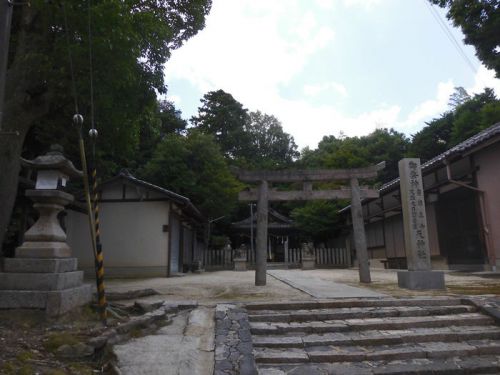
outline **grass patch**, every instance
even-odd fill
[[[25,351],[25,352],[18,353],[16,356],[16,359],[20,362],[25,362],[31,360],[33,357],[33,353],[29,351]]]
[[[43,345],[46,350],[50,352],[55,352],[56,349],[65,344],[70,345],[75,345],[79,343],[79,341],[74,335],[64,332],[59,333],[53,333],[49,335]]]

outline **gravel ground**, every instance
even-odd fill
[[[254,286],[254,271],[239,272],[231,271],[218,271],[216,272],[206,272],[198,274],[188,274],[182,277],[139,279],[111,279],[106,281],[106,289],[111,292],[124,292],[132,290],[150,288],[157,291],[162,295],[147,297],[140,300],[157,300],[162,299],[175,301],[182,300],[195,300],[201,304],[212,304],[224,302],[243,301],[269,301],[302,300],[313,299],[309,295],[293,288],[269,276],[267,278],[267,285],[263,287]]]
[[[309,295],[293,288],[269,276],[265,287],[258,287],[254,285],[254,271],[239,272],[231,271],[220,271],[197,274],[188,274],[184,277],[139,279],[111,279],[106,281],[107,291],[120,292],[138,289],[151,288],[157,290],[162,296],[147,297],[151,300],[165,299],[170,300],[196,300],[200,303],[211,304],[224,302],[247,301],[269,301],[302,300],[313,299]],[[427,295],[454,295],[458,294],[473,295],[491,295],[500,294],[500,274],[482,273],[466,273],[446,272],[445,277],[447,289],[443,291],[425,291],[419,292],[400,289],[397,284],[397,270],[371,270],[372,284],[359,283],[358,269],[325,269],[307,271],[297,270],[289,270],[292,278],[294,272],[306,272],[310,277],[342,283],[353,286],[371,289],[397,297]]]

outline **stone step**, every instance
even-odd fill
[[[462,327],[450,326],[452,327],[430,328],[422,328],[403,330],[378,330],[358,332],[334,333],[329,333],[321,335],[293,336],[258,336],[254,337],[253,342],[254,347],[279,348],[300,348],[316,346],[350,346],[355,345],[359,346],[392,345],[407,343],[417,343],[437,341],[444,342],[458,342],[481,339],[500,340],[500,328],[496,327],[472,326],[460,326]]]
[[[465,305],[455,305],[453,306],[423,306],[425,307],[414,306],[376,307],[372,308],[364,307],[308,310],[281,310],[277,311],[267,310],[260,311],[249,316],[250,322],[305,322],[318,320],[320,321],[346,319],[357,319],[376,318],[406,316],[421,316],[438,315],[457,314],[477,311],[476,307]]]
[[[384,361],[405,360],[423,358],[435,358],[466,357],[482,355],[500,355],[500,341],[482,340],[471,340],[463,342],[427,342],[416,344],[408,344],[373,346],[369,347],[355,346],[350,346],[338,347],[334,346],[312,347],[304,349],[295,348],[291,349],[282,349],[254,348],[254,356],[257,363],[270,363],[274,364],[289,363],[301,363],[308,362],[321,363],[373,361]]]
[[[418,328],[429,328],[453,326],[490,325],[494,324],[493,319],[487,316],[477,313],[463,313],[461,314],[454,314],[437,316],[409,317],[399,317],[377,318],[336,320],[331,320],[319,322],[302,322],[280,323],[251,322],[250,325],[252,334],[257,335],[278,335],[290,333],[315,333],[338,332],[376,330],[392,330]]]
[[[464,302],[461,298],[439,297],[423,297],[421,298],[404,299],[390,298],[375,298],[353,299],[343,299],[319,301],[290,302],[250,303],[245,306],[249,313],[253,315],[253,311],[266,310],[302,310],[319,309],[342,308],[365,307],[377,307],[400,306],[443,306],[460,305]]]
[[[440,375],[483,374],[500,374],[500,361],[499,357],[490,355],[480,355],[482,356],[439,358],[414,359],[406,360],[400,359],[393,361],[376,361],[325,363],[300,363],[288,364],[284,363],[277,366],[261,363],[259,365],[259,375],[310,374],[355,375],[405,375],[410,374],[427,375],[442,374]]]

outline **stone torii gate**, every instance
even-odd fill
[[[351,199],[351,210],[357,259],[359,264],[359,272],[360,282],[369,283],[371,282],[361,200],[365,198],[375,198],[379,196],[378,190],[360,188],[358,179],[370,179],[376,177],[378,172],[385,167],[385,161],[376,165],[362,168],[350,169],[286,170],[273,171],[269,170],[252,171],[246,170],[236,170],[235,173],[240,181],[250,183],[259,183],[259,187],[239,192],[239,201],[257,201],[257,229],[255,286],[261,286],[266,285],[268,221],[268,201],[281,201]],[[349,181],[351,187],[334,190],[313,190],[313,182],[339,181]],[[273,182],[280,183],[299,182],[303,183],[303,190],[293,191],[279,191],[275,189],[269,189],[269,183]]]

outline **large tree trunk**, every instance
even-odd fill
[[[22,19],[18,32],[17,41],[15,48],[15,55],[7,73],[4,115],[0,137],[0,244],[3,244],[4,239],[16,197],[20,167],[20,159],[25,138],[28,131],[35,121],[48,112],[48,104],[47,89],[40,83],[45,81],[33,66],[34,61],[26,56],[33,56],[39,47],[35,43],[31,43],[29,34],[36,22],[37,11],[32,7],[24,6],[23,10]]]

